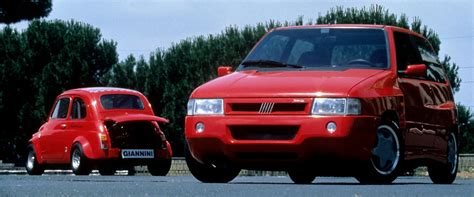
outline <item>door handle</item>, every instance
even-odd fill
[[[60,128],[63,129],[64,129],[68,126],[65,124],[60,124]]]

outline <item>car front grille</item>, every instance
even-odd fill
[[[299,126],[287,125],[236,125],[232,126],[229,126],[229,129],[233,138],[237,140],[292,140],[296,135],[299,129]]]

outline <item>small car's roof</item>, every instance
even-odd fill
[[[61,95],[72,94],[88,93],[93,94],[112,93],[126,93],[141,94],[141,93],[135,90],[128,89],[124,88],[108,87],[89,87],[85,88],[80,88],[68,90],[62,93]]]

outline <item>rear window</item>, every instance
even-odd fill
[[[123,94],[109,94],[105,95],[102,95],[100,98],[101,103],[103,108],[108,110],[111,109],[134,109],[143,110],[144,106],[142,101],[139,97],[135,95]]]

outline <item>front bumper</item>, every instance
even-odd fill
[[[375,143],[376,129],[380,119],[373,116],[325,116],[293,115],[289,116],[277,115],[247,116],[186,116],[185,135],[192,154],[196,159],[204,163],[213,163],[225,160],[242,167],[249,168],[260,166],[279,165],[289,165],[302,164],[315,159],[327,163],[338,160],[367,160],[371,155],[371,150]],[[238,125],[252,125],[259,126],[266,125],[279,126],[294,125],[298,126],[298,130],[294,138],[287,140],[238,140],[233,137],[229,128]],[[333,133],[328,132],[326,126],[329,121],[337,123],[337,130]],[[195,125],[200,122],[206,126],[203,132],[196,132]]]

